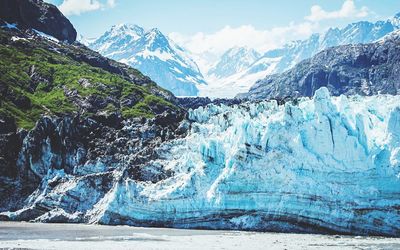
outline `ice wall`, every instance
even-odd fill
[[[296,103],[289,103],[279,106],[274,101],[243,104],[231,107],[210,105],[190,112],[191,130],[186,138],[168,142],[158,149],[160,157],[146,165],[146,169],[166,169],[174,172],[171,177],[156,183],[141,182],[121,177],[98,204],[86,214],[89,221],[110,224],[150,225],[190,228],[214,228],[314,232],[335,232],[359,234],[376,234],[400,236],[400,100],[399,96],[345,97],[330,97],[327,89],[323,88],[317,91],[313,99],[303,99]]]

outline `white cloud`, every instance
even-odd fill
[[[315,22],[328,19],[350,18],[359,17],[363,17],[367,16],[369,13],[368,7],[364,6],[359,9],[357,9],[353,0],[345,0],[340,10],[330,12],[325,10],[320,6],[319,5],[315,5],[311,7],[311,13],[310,15],[305,17],[305,19],[311,21]]]
[[[115,7],[116,3],[116,0],[107,0],[107,3],[109,7]]]
[[[327,27],[329,27],[328,23],[321,23],[318,21],[329,19],[331,20],[341,18],[354,18],[365,17],[371,13],[366,6],[359,8],[356,7],[353,0],[345,0],[340,10],[328,12],[317,5],[311,6],[311,15],[304,17],[305,21],[297,23],[293,22],[285,26],[277,27],[266,30],[260,30],[251,25],[244,25],[237,27],[227,26],[213,33],[208,33],[199,32],[191,36],[185,35],[175,32],[169,34],[169,37],[184,47],[193,54],[194,58],[199,58],[197,61],[201,68],[208,68],[209,64],[218,59],[220,55],[230,48],[237,46],[247,46],[255,49],[262,53],[281,46],[293,40],[306,39],[314,33],[325,31]]]
[[[318,24],[307,22],[297,24],[291,23],[287,26],[281,27],[277,27],[267,30],[259,30],[251,25],[244,25],[237,27],[226,26],[219,31],[209,34],[199,32],[191,36],[187,36],[174,32],[169,34],[169,37],[177,43],[182,45],[191,52],[195,54],[209,53],[217,56],[220,55],[228,49],[235,46],[247,46],[263,52],[269,49],[277,47],[290,40],[303,39],[309,36],[318,29]]]
[[[81,13],[98,10],[103,9],[109,7],[111,8],[115,6],[116,2],[115,0],[109,0],[105,3],[103,3],[98,0],[64,0],[59,7],[59,8],[63,14],[68,15],[80,15]]]
[[[217,32],[206,34],[202,32],[199,32],[191,36],[187,36],[176,32],[170,33],[169,37],[177,43],[181,45],[189,51],[192,55],[202,72],[206,72],[219,58],[224,52],[231,48],[236,46],[239,47],[246,46],[257,50],[262,53],[274,48],[281,46],[289,41],[306,38],[320,29],[319,24],[306,21],[298,24],[291,23],[287,26],[281,27],[277,27],[267,30],[259,30],[251,25],[244,25],[237,27],[226,26]]]

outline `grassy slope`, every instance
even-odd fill
[[[30,129],[42,114],[51,114],[60,115],[77,112],[79,108],[64,95],[65,89],[77,91],[80,96],[85,97],[91,95],[103,97],[112,96],[118,100],[131,96],[137,97],[141,100],[132,107],[125,107],[109,104],[103,111],[120,111],[124,118],[141,116],[148,117],[155,116],[151,106],[163,106],[174,109],[174,105],[162,98],[152,94],[151,89],[157,86],[141,86],[128,81],[120,76],[75,60],[57,52],[44,49],[39,46],[25,46],[29,43],[37,42],[32,40],[19,40],[9,44],[0,44],[0,84],[7,89],[6,93],[1,94],[0,105],[0,113],[6,114],[15,117],[19,127]],[[32,82],[29,71],[33,65],[40,76],[48,81],[39,82],[32,90]],[[84,87],[77,81],[82,78],[86,78],[92,84],[88,87]],[[9,39],[7,32],[0,31],[0,39]],[[21,100],[29,105],[20,105],[16,100]]]

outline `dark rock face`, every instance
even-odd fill
[[[349,45],[330,48],[319,53],[310,59],[304,60],[292,69],[280,74],[268,76],[264,79],[259,81],[252,87],[248,93],[238,95],[237,98],[261,99],[282,98],[287,97],[312,96],[316,90],[323,86],[327,87],[333,95],[347,94],[373,95],[378,93],[395,94],[400,94],[400,32],[393,32],[383,40],[375,43],[364,45]]]
[[[143,169],[142,165],[158,156],[155,148],[165,141],[185,136],[187,129],[179,125],[186,116],[185,112],[178,112],[169,111],[150,119],[140,118],[124,120],[116,115],[112,118],[107,119],[99,117],[95,119],[77,116],[73,117],[42,117],[31,131],[27,132],[23,131],[18,132],[13,119],[5,117],[0,118],[0,211],[21,209],[25,206],[30,207],[21,212],[16,220],[32,220],[44,215],[53,209],[60,208],[69,213],[77,213],[84,212],[93,205],[108,192],[114,183],[118,182],[118,178],[112,174],[114,170],[123,169],[123,176],[138,180],[155,182],[159,181],[173,174],[160,168],[157,173],[152,169]],[[57,201],[57,205],[35,201],[25,202],[28,195],[35,196],[35,192],[49,192],[56,190],[72,179],[81,187],[77,190],[66,191],[62,201]],[[44,218],[40,221],[59,222],[82,222],[84,218],[65,218],[58,213],[55,218]],[[46,179],[54,172],[62,173],[65,177],[55,177],[50,180]],[[75,192],[87,192],[91,189],[91,197]]]
[[[20,137],[17,133],[17,129],[15,123],[13,119],[8,117],[0,117],[0,132],[1,130],[0,137],[0,176],[11,177],[16,177],[17,173],[17,169],[15,164],[12,164],[17,160],[19,149],[20,151],[22,141]]]
[[[53,5],[45,3],[41,0],[0,0],[0,19],[9,23],[17,23],[19,28],[32,28],[52,36],[62,41],[66,41],[72,44],[76,39],[77,33],[73,26],[67,18]]]
[[[196,109],[200,107],[201,106],[205,106],[209,104],[213,104],[217,105],[224,104],[229,106],[232,105],[239,104],[246,100],[232,99],[219,98],[212,100],[207,97],[185,97],[183,98],[177,98],[177,102],[180,107],[187,109]]]

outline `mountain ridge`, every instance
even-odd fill
[[[245,69],[255,62],[261,55],[255,50],[248,47],[234,47],[229,49],[222,55],[220,59],[207,73],[208,76],[211,77],[213,76],[217,78],[222,78],[230,76]]]
[[[55,6],[47,3],[42,0],[2,0],[0,3],[0,17],[2,22],[15,23],[22,28],[27,27],[35,29],[50,35],[62,41],[66,41],[72,43],[76,40],[77,32],[71,23]]]
[[[279,74],[274,74],[256,82],[251,88],[248,93],[239,94],[236,98],[261,99],[312,96],[319,87],[326,86],[334,96],[343,94],[350,95],[358,94],[362,95],[389,94],[395,95],[400,93],[400,31],[398,30],[388,34],[376,42],[368,44],[346,45],[331,47],[320,52],[309,59],[303,60],[291,69]]]
[[[198,85],[206,85],[204,78],[195,62],[189,57],[187,52],[156,28],[145,30],[138,25],[126,24],[120,24],[114,26],[93,42],[88,44],[91,48],[99,52],[103,55],[137,68],[156,82],[161,86],[171,91],[176,95],[181,95],[196,96],[198,93]]]
[[[225,94],[225,97],[232,97],[236,94],[248,91],[251,87],[258,80],[265,78],[265,76],[277,73],[281,73],[290,69],[302,60],[307,59],[319,52],[329,47],[349,44],[368,43],[378,40],[387,34],[395,30],[400,29],[400,12],[387,20],[373,22],[363,21],[351,23],[342,28],[330,28],[325,32],[312,34],[308,39],[292,41],[278,48],[267,51],[246,69],[231,76],[225,79],[219,79],[214,85],[210,84],[211,91],[204,90],[205,95],[215,93],[224,94],[224,89],[228,89]]]

